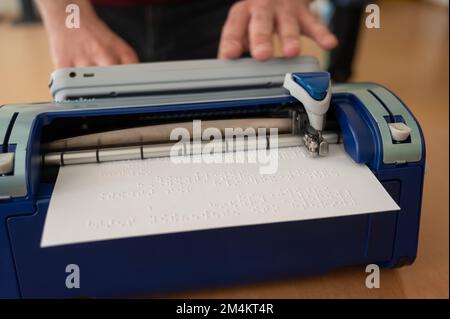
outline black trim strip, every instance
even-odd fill
[[[372,89],[368,89],[368,91],[382,106],[387,112],[389,115],[391,122],[394,123],[395,121],[395,117],[394,115],[387,106],[380,98],[379,96],[375,94],[376,93],[371,90]]]
[[[276,83],[268,82],[264,84],[254,84],[238,86],[232,86],[204,88],[178,89],[174,88],[174,89],[151,91],[126,92],[122,92],[112,91],[108,93],[91,94],[87,94],[80,96],[68,95],[65,97],[65,101],[77,101],[81,99],[94,99],[109,98],[138,97],[151,96],[162,95],[185,94],[192,94],[205,93],[216,92],[237,91],[241,90],[262,89],[266,89],[280,87],[282,86],[282,83]],[[55,96],[57,92],[53,92],[53,96]],[[80,87],[76,89],[85,88],[86,87]],[[102,89],[106,89],[104,86]]]
[[[17,118],[19,114],[20,113],[17,112],[13,113],[11,120],[6,130],[5,136],[2,147],[2,153],[7,153],[8,151],[9,141],[13,127]]]

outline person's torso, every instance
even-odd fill
[[[95,5],[121,6],[129,6],[150,5],[156,5],[173,4],[186,2],[190,1],[194,1],[192,0],[91,0],[91,2]]]

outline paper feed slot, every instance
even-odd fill
[[[54,166],[76,164],[108,162],[122,160],[145,159],[157,157],[161,157],[204,154],[206,152],[210,153],[212,148],[217,153],[258,150],[299,146],[304,144],[301,132],[303,131],[301,122],[304,116],[297,112],[291,112],[290,117],[227,119],[173,123],[139,127],[95,133],[55,140],[44,144],[43,149],[42,162],[43,166]],[[188,142],[180,142],[171,136],[174,129],[181,129],[189,133],[190,138],[200,134],[200,139],[191,138]],[[324,134],[329,143],[338,143],[338,133],[330,131]],[[220,139],[205,136],[205,130],[213,128],[222,135]],[[277,136],[272,136],[270,130],[275,128]],[[255,132],[256,136],[248,136],[249,132]],[[196,133],[195,125],[199,126]]]

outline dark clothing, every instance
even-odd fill
[[[141,62],[198,59],[216,58],[222,29],[230,8],[236,0],[97,0],[93,0],[97,14],[116,33],[134,48]],[[330,52],[329,70],[334,81],[339,82],[345,82],[350,78],[352,71],[352,63],[355,55],[361,17],[365,0],[333,0],[335,11],[331,23],[331,29],[336,35],[339,41],[339,46]],[[153,5],[143,4],[141,3],[153,3]],[[109,3],[106,6],[100,3]],[[247,52],[244,56],[249,56]]]
[[[230,8],[235,0],[195,0],[174,4],[120,7],[114,6],[95,5],[96,13],[110,28],[127,42],[130,46],[134,48],[141,62],[196,59],[216,58],[222,28]]]
[[[40,19],[36,13],[32,0],[22,0],[20,1],[21,7],[21,15],[13,22],[16,24],[33,23],[38,22],[41,20]]]
[[[332,3],[335,5],[334,12],[330,25],[330,30],[337,36],[340,45],[331,51],[330,54],[328,70],[335,82],[347,82],[352,76],[354,58],[357,51],[358,38],[359,36],[361,25],[361,21],[365,7],[369,1],[365,0],[332,0]]]
[[[187,2],[191,0],[91,0],[91,3],[95,5],[119,6],[122,7],[132,6],[149,5],[156,5],[174,3],[176,3]]]

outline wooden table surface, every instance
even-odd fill
[[[220,289],[186,292],[166,297],[215,298],[442,298],[449,298],[449,181],[448,177],[449,157],[449,117],[448,10],[440,7],[416,1],[380,1],[381,13],[381,29],[363,29],[355,63],[354,81],[368,81],[381,83],[397,93],[411,109],[422,126],[427,144],[427,161],[418,256],[413,266],[381,271],[381,287],[377,289],[366,289],[364,266],[349,267],[318,276]],[[41,25],[15,27],[0,19],[0,104],[44,101],[50,99],[47,85],[52,66],[48,51],[46,36]],[[321,51],[309,41],[304,40],[304,53],[321,56]]]

